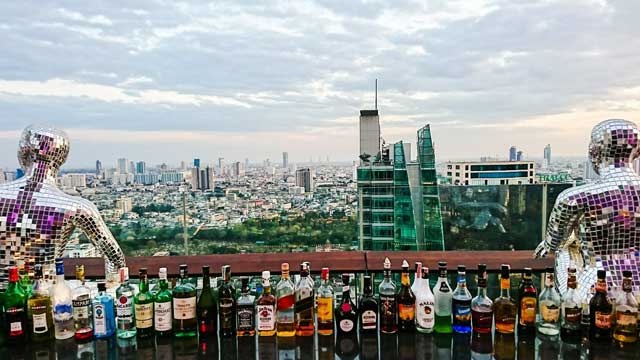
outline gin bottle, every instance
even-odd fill
[[[116,321],[114,311],[114,299],[106,292],[106,283],[98,283],[98,294],[92,299],[94,331],[94,334],[97,339],[109,338],[115,334],[116,330]]]
[[[85,340],[93,337],[93,328],[91,302],[91,291],[85,284],[84,265],[76,265],[76,278],[81,284],[73,290],[73,315],[75,326],[75,336],[76,340]]]

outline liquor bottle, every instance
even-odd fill
[[[114,308],[115,306],[113,297],[106,292],[106,284],[101,282],[102,283],[98,283],[98,293],[92,300],[93,313],[94,333],[95,338],[100,339],[112,337],[116,331],[116,318],[114,312]]]
[[[217,331],[217,318],[218,316],[216,303],[210,283],[210,267],[206,265],[202,267],[203,279],[203,285],[201,293],[197,303],[197,310],[198,328],[200,335],[215,335]]]
[[[410,287],[409,268],[408,262],[405,259],[402,264],[401,285],[397,298],[398,308],[398,327],[400,331],[411,331],[415,330],[415,310],[416,298]]]
[[[473,339],[477,338],[476,334],[490,334],[492,329],[493,319],[493,303],[487,296],[487,281],[486,264],[479,264],[478,267],[478,281],[477,279],[478,289],[477,296],[472,299],[471,306],[472,317]],[[515,325],[515,303],[511,299],[512,313],[512,329]],[[509,277],[507,273],[507,281]],[[507,290],[509,287],[507,284]]]
[[[64,264],[62,258],[55,259],[57,280],[52,289],[52,299],[55,333],[55,338],[61,340],[68,339],[74,336],[75,331],[73,315],[72,296],[71,290],[64,280]]]
[[[255,328],[255,297],[250,294],[249,283],[249,277],[241,277],[241,294],[237,301],[237,336],[254,336],[256,331]]]
[[[276,333],[276,318],[275,313],[276,297],[271,293],[270,276],[270,271],[262,271],[262,293],[257,301],[256,311],[257,313],[258,333],[260,337],[274,336]]]
[[[308,279],[311,284],[312,287],[315,288],[315,282],[313,278],[311,270],[310,263],[309,261],[305,261],[304,263],[307,267],[307,271],[309,275],[308,274]]]
[[[453,328],[453,331],[457,333],[471,333],[471,306],[472,296],[467,287],[466,282],[466,267],[463,265],[458,265],[458,277],[457,286],[452,295]]]
[[[289,264],[284,262],[281,266],[281,279],[277,285],[276,289],[277,301],[277,315],[276,319],[277,323],[277,335],[280,337],[290,337],[295,335],[295,322],[294,318],[295,296],[295,288],[289,276]]]
[[[414,294],[415,295],[420,284],[420,282],[422,271],[422,262],[416,262],[414,266],[415,266],[415,274],[414,281],[411,287],[411,289]]]
[[[342,279],[343,287],[341,304],[337,306],[335,311],[336,315],[337,333],[338,336],[342,336],[348,334],[355,334],[357,331],[356,324],[357,326],[357,309],[355,304],[351,298],[351,292],[349,283],[350,281],[350,275],[345,273],[346,274],[342,274]]]
[[[420,280],[416,288],[416,328],[419,333],[432,333],[435,323],[435,297],[431,290],[428,279],[429,273],[428,267],[421,267],[421,272],[422,272]]]
[[[524,268],[524,272],[523,277],[519,285],[518,296],[518,337],[535,334],[535,325],[537,310],[537,291],[532,280],[532,272],[531,268]]]
[[[116,291],[116,309],[117,331],[117,337],[120,339],[128,339],[136,336],[136,332],[134,312],[133,306],[135,289],[129,284],[129,272],[128,267],[122,267],[120,270],[120,280],[121,284]]]
[[[309,280],[309,275],[307,265],[303,263],[301,267],[300,279],[295,289],[295,318],[296,336],[314,336],[314,300],[314,291],[312,284]]]
[[[447,334],[452,333],[452,322],[451,318],[452,308],[452,290],[448,282],[447,275],[447,262],[443,261],[439,261],[439,278],[433,289],[435,300],[435,320],[434,331],[437,333],[443,333]]]
[[[329,281],[329,269],[325,267],[326,268],[322,268],[321,277],[321,284],[318,289],[317,298],[317,307],[318,335],[333,335],[334,331],[334,321],[333,317],[334,297],[333,288]]]
[[[159,275],[158,290],[155,294],[153,299],[154,329],[156,335],[161,337],[170,335],[172,332],[172,323],[173,319],[172,310],[172,292],[168,289],[167,272],[166,268],[163,267],[159,269]]]
[[[359,314],[359,326],[360,332],[364,332],[368,333],[373,332],[377,332],[378,326],[378,303],[374,297],[371,276],[365,274],[364,279],[363,295],[360,300],[358,308]]]
[[[19,283],[19,275],[17,267],[9,267],[9,282],[3,297],[4,312],[4,325],[9,343],[21,343],[27,340],[27,315],[25,311],[25,307],[27,299],[24,291]]]
[[[503,264],[501,267],[501,278],[500,283],[501,293],[499,297],[495,299],[494,303],[495,315],[495,327],[497,332],[508,334],[514,333],[515,327],[517,307],[515,302],[510,295],[510,269],[509,265]]]
[[[385,257],[384,266],[384,278],[379,287],[379,302],[380,328],[381,332],[387,334],[393,334],[397,332],[397,303],[396,286],[394,282],[391,278],[391,263],[389,259]]]
[[[30,271],[29,266],[23,259],[18,262],[19,283],[25,293],[27,299],[30,298],[32,291],[32,283],[29,272]]]
[[[148,276],[146,267],[139,269],[139,290],[134,299],[134,315],[137,332],[137,337],[146,337],[154,334],[153,321],[154,317],[153,312],[154,309],[153,296],[149,289]]]
[[[580,341],[581,335],[582,306],[582,302],[576,290],[577,286],[576,271],[575,267],[572,266],[568,268],[567,291],[562,298],[561,331],[561,341],[575,343]]]
[[[621,343],[632,343],[638,341],[637,317],[638,319],[638,304],[632,292],[632,272],[629,270],[624,270],[623,275],[622,292],[619,293],[616,302],[616,315],[615,326],[613,336],[615,340]]]
[[[29,321],[30,335],[30,339],[35,342],[47,341],[53,338],[54,328],[52,314],[52,305],[50,295],[50,288],[47,282],[43,278],[42,265],[35,265],[34,280],[31,295],[27,301],[27,312]]]
[[[236,301],[235,297],[236,291],[231,282],[230,266],[225,264],[222,268],[222,273],[223,281],[219,289],[219,312],[220,336],[227,337],[236,335]]]
[[[539,304],[540,318],[537,323],[537,330],[540,334],[550,336],[555,336],[559,334],[560,330],[560,313],[561,299],[559,294],[555,287],[554,274],[554,268],[547,268],[545,272],[544,288],[539,297]]]
[[[188,267],[185,263],[179,266],[180,278],[172,292],[173,302],[173,328],[174,336],[181,338],[184,337],[193,337],[197,335],[196,297],[196,287],[189,281],[188,274]]]
[[[81,284],[75,288],[72,293],[73,298],[72,302],[73,306],[73,315],[75,327],[75,336],[76,340],[85,340],[93,338],[93,327],[91,301],[91,291],[85,284],[85,273],[83,265],[76,265],[76,278]]]
[[[580,329],[581,327],[581,338],[582,342],[588,341],[590,336],[590,325],[591,321],[590,304],[591,300],[595,294],[595,285],[591,285],[589,292],[585,296],[585,297],[582,301],[582,307],[581,324]]]

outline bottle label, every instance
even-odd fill
[[[307,311],[313,309],[314,305],[314,301],[311,289],[305,288],[301,288],[296,294],[295,312],[298,313]]]
[[[54,320],[57,322],[63,322],[71,320],[73,318],[72,311],[72,305],[70,304],[59,304],[54,307],[53,313],[54,311]]]
[[[132,309],[132,298],[122,295],[118,300],[116,306],[116,314],[119,320],[132,321],[133,314]]]
[[[365,329],[376,329],[377,325],[377,315],[375,311],[371,310],[367,310],[362,313],[362,328]]]
[[[156,331],[162,331],[160,332],[168,331],[172,329],[172,305],[170,301],[160,303],[158,302],[154,303],[154,327]]]
[[[72,301],[73,309],[73,318],[77,321],[81,321],[89,318],[90,314],[90,299],[87,295]]]
[[[233,306],[234,304],[233,300],[226,298],[220,300],[219,306],[220,326],[221,329],[231,329],[235,330],[233,322],[234,322]]]
[[[382,314],[380,314],[382,318],[393,318],[395,322],[396,306],[396,300],[395,296],[382,296],[381,294],[380,299],[381,307],[380,305],[381,313]]]
[[[277,300],[277,307],[278,311],[293,309],[295,302],[295,298],[293,294],[289,295],[283,297],[279,297]]]
[[[173,312],[175,320],[183,320],[192,319],[196,318],[196,297],[191,297],[187,298],[173,298]]]
[[[272,305],[257,305],[258,321],[258,331],[272,331],[275,329],[275,325],[274,306]]]
[[[419,326],[423,328],[428,329],[433,328],[434,324],[435,316],[434,317],[435,303],[431,300],[424,301],[420,301],[417,307],[416,312],[416,320]]]
[[[637,315],[637,311],[631,307],[626,305],[618,305],[616,311],[616,325],[623,326],[633,325],[637,325],[637,321],[638,317]]]
[[[153,306],[152,302],[147,304],[136,304],[134,308],[135,309],[135,313],[136,327],[141,329],[150,328],[153,326]]]
[[[415,305],[413,304],[407,305],[409,304],[399,304],[398,307],[398,311],[400,320],[414,320],[415,318]]]
[[[596,311],[595,314],[595,325],[597,328],[604,329],[610,329],[612,325],[612,314],[598,311]]]
[[[331,321],[333,318],[333,298],[329,297],[319,297],[317,300],[317,313],[318,321]]]
[[[565,307],[565,312],[564,317],[565,323],[573,324],[576,325],[580,324],[582,315],[582,310],[581,308],[576,306],[577,307]]]
[[[11,322],[10,325],[10,331],[11,333],[22,332],[22,323],[20,322]]]
[[[105,335],[107,332],[106,326],[105,311],[105,306],[102,304],[94,304],[94,333],[97,335]]]
[[[446,281],[442,281],[440,284],[439,291],[445,293],[452,291],[449,285]]]
[[[532,297],[524,297],[520,303],[520,317],[519,321],[521,325],[531,325],[535,324],[536,318],[536,310],[537,302],[536,298]]]
[[[354,328],[354,323],[352,320],[346,319],[342,319],[339,324],[340,328],[343,332],[349,332],[353,330]]]
[[[238,321],[237,325],[239,331],[249,331],[255,329],[253,307],[238,306],[237,317]]]
[[[10,331],[9,336],[19,336],[23,334],[22,320],[21,322],[20,320],[24,312],[24,308],[13,307],[6,310],[10,325],[9,326]],[[10,321],[15,319],[19,321]]]
[[[471,322],[471,309],[469,304],[467,303],[456,303],[455,306],[453,314],[454,316],[454,320],[459,323]]]
[[[558,322],[560,311],[558,305],[550,301],[542,301],[540,305],[541,305],[541,316],[544,322],[550,323],[554,323]]]
[[[33,332],[36,334],[42,334],[47,332],[48,330],[47,320],[46,317],[46,313],[42,313],[44,314],[33,314]]]

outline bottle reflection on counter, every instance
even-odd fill
[[[173,352],[172,337],[164,336],[160,336],[156,338],[156,360],[173,360]]]
[[[437,359],[451,359],[452,334],[438,334],[434,336],[435,340]]]
[[[560,342],[557,337],[543,336],[538,336],[535,341],[536,345],[536,353],[538,359],[550,359],[558,357],[559,350],[559,346]]]
[[[398,359],[398,351],[397,334],[390,334],[380,333],[380,339],[381,359],[390,360]]]
[[[277,358],[277,348],[276,337],[270,336],[264,337],[258,337],[258,360],[271,360]]]
[[[362,332],[360,336],[360,360],[379,360],[378,351],[378,337],[377,333],[366,332]]]
[[[350,360],[358,358],[359,350],[357,332],[351,332],[349,333],[345,333],[339,334],[336,338],[336,354],[340,359],[345,360]]]
[[[277,342],[278,354],[278,360],[295,360],[295,337],[279,337]]]
[[[420,333],[417,333],[415,339],[416,345],[416,359],[430,359],[434,358],[434,336]]]
[[[493,358],[493,341],[491,333],[482,333],[474,331],[471,336],[471,357],[475,360],[489,360]]]
[[[296,337],[296,359],[314,359],[314,337]],[[245,359],[241,358],[243,360]]]
[[[137,344],[137,340],[135,336],[130,338],[117,338],[118,359],[136,359]],[[60,352],[57,347],[59,342],[56,342],[56,350],[59,354]]]
[[[535,351],[535,336],[518,336],[517,353],[517,360],[536,360]]]
[[[174,360],[194,360],[198,358],[198,342],[197,337],[175,337],[173,342],[174,346]],[[217,355],[212,358],[217,358]]]
[[[471,354],[469,350],[469,346],[471,339],[470,340],[471,334],[469,333],[455,333],[453,336],[453,341],[452,358],[458,360],[471,360]]]
[[[335,359],[335,341],[333,336],[318,336],[318,360],[331,360]],[[377,334],[373,334],[376,336],[377,338]]]
[[[237,342],[237,346],[238,358],[244,360],[254,360],[256,357],[256,341],[255,337],[238,337]]]
[[[115,337],[112,337],[104,339],[95,339],[95,360],[116,360],[117,356],[116,355],[116,351],[112,351],[116,348],[116,342]],[[165,360],[164,358],[157,357],[158,360]]]
[[[238,357],[237,344],[237,336],[230,336],[228,337],[221,337],[220,342],[220,359],[231,360],[243,359]]]
[[[494,356],[496,360],[510,360],[515,359],[515,337],[513,333],[509,334],[504,334],[497,332],[495,333],[494,348]]]
[[[561,359],[580,359],[581,357],[581,347],[579,343],[574,343],[562,342],[561,345],[560,349]]]
[[[93,360],[95,357],[94,343],[92,341],[86,342],[88,341],[77,342],[78,344],[76,359],[79,360]],[[153,359],[153,348],[151,351],[151,356],[138,356],[138,359]]]
[[[398,344],[399,360],[407,360],[416,359],[416,351],[415,334],[400,334],[398,337]]]
[[[35,360],[44,360],[55,359],[56,357],[54,342],[50,341],[51,342],[37,343],[38,342],[33,343],[28,346],[28,354],[29,354],[27,358]],[[13,356],[8,355],[10,354],[5,354],[0,351],[0,359],[16,358],[15,353],[14,348],[11,348],[11,353]],[[20,358],[19,355],[17,358]],[[115,354],[114,357],[115,360]]]

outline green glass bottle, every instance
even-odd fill
[[[50,296],[50,287],[47,282],[43,280],[43,274],[41,265],[36,265],[32,293],[28,300],[27,311],[28,315],[31,340],[35,342],[46,341],[53,339],[54,332],[52,303]]]
[[[217,309],[213,293],[210,284],[210,267],[206,265],[202,267],[203,279],[203,285],[201,293],[197,303],[197,307],[198,329],[201,336],[215,335],[217,331]]]
[[[173,290],[173,328],[176,337],[195,337],[197,334],[196,297],[196,288],[190,281],[189,283],[187,265],[184,264],[180,266],[180,278],[179,282]]]
[[[9,343],[21,343],[26,340],[27,326],[27,315],[25,311],[26,302],[27,300],[26,295],[19,283],[18,269],[15,267],[9,267],[9,282],[4,297],[4,305],[5,317],[4,326],[8,335],[7,336]]]
[[[29,275],[29,268],[27,263],[23,260],[21,260],[18,267],[19,275],[19,281],[20,285],[25,293],[27,299],[31,297],[32,291],[32,283],[31,279]]]
[[[137,331],[137,337],[145,337],[153,335],[154,331],[153,324],[153,311],[154,307],[153,300],[153,296],[149,289],[148,277],[146,268],[141,268],[139,271],[139,291],[134,298],[134,315]]]
[[[167,269],[163,267],[159,269],[159,276],[158,289],[154,297],[154,329],[157,336],[162,337],[168,336],[172,334],[172,323],[173,319],[172,310],[172,292],[168,289],[167,273]]]

